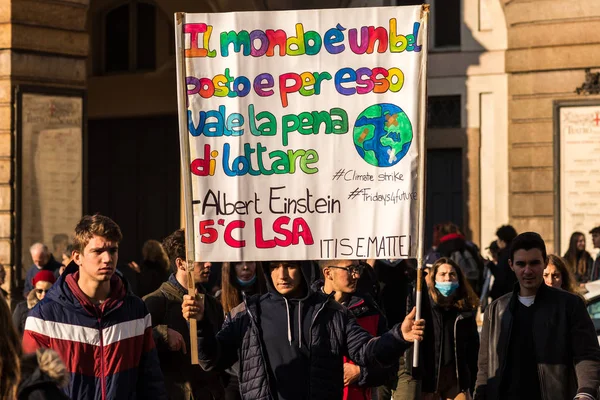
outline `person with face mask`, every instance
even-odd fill
[[[475,317],[478,304],[478,299],[459,266],[452,259],[443,257],[436,261],[431,268],[431,284],[429,290],[432,325],[433,341],[435,345],[430,350],[426,359],[428,374],[424,374],[422,378],[423,400],[451,399],[462,400],[471,399],[471,393],[474,388],[477,371],[477,357],[479,349],[479,339]]]
[[[225,262],[222,266],[221,291],[220,298],[225,314],[230,314],[233,312],[232,318],[235,314],[235,308],[243,302],[244,297],[249,297],[255,295],[261,295],[267,293],[267,286],[262,264],[259,262],[239,262],[231,263]]]
[[[220,301],[226,316],[231,319],[243,309],[240,306],[246,297],[265,294],[267,290],[266,280],[261,262],[236,262],[234,263],[224,262],[222,266],[221,285]],[[239,371],[239,363],[235,363],[232,367],[228,369],[224,378],[225,388],[225,400],[241,400],[237,375]]]

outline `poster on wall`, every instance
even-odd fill
[[[211,261],[400,258],[416,257],[420,194],[418,186],[421,141],[423,137],[427,15],[421,6],[208,14],[176,14],[179,113],[185,202],[194,218],[186,218],[193,229],[194,260]]]
[[[560,184],[559,199],[559,211],[557,217],[560,244],[557,248],[562,255],[568,250],[571,233],[578,231],[583,233],[587,236],[586,245],[588,251],[595,253],[589,232],[593,228],[600,225],[600,208],[598,202],[600,198],[600,104],[588,104],[576,103],[558,104],[559,129],[558,152],[560,163],[558,171]]]
[[[20,172],[20,257],[23,275],[32,263],[29,248],[34,242],[41,242],[47,245],[57,261],[62,262],[61,256],[66,247],[72,240],[73,231],[82,214],[82,150],[83,97],[79,96],[67,96],[24,92],[21,96],[20,109],[20,152],[19,156]]]

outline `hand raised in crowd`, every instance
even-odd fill
[[[199,321],[203,320],[204,314],[204,299],[203,295],[198,295],[198,293],[195,297],[188,295],[184,295],[182,306],[182,310],[183,316],[186,320],[195,319]]]
[[[423,340],[425,325],[425,321],[426,320],[422,319],[415,321],[416,312],[416,308],[413,308],[411,312],[406,316],[400,328],[403,337],[407,342],[421,341]]]
[[[344,386],[348,386],[355,383],[359,380],[360,374],[360,367],[356,365],[348,363],[344,363],[343,365],[344,373]]]
[[[128,265],[131,269],[137,273],[141,273],[141,269],[139,265],[134,261],[132,261],[128,263]]]
[[[177,351],[181,350],[185,355],[187,352],[185,341],[182,335],[178,332],[168,327],[167,334],[167,342],[168,346],[171,351]]]

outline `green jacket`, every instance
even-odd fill
[[[187,321],[183,318],[181,306],[185,292],[183,287],[171,276],[168,281],[163,283],[158,289],[143,298],[152,318],[153,333],[159,356],[161,369],[164,375],[167,392],[171,400],[222,400],[224,396],[220,373],[204,371],[199,365],[192,365],[190,355],[190,335]],[[223,306],[212,296],[205,294],[205,318],[210,318],[217,332],[224,320]],[[171,351],[168,347],[167,332],[169,328],[178,332],[183,336],[186,344],[187,354],[182,351]],[[202,291],[199,285],[198,290]]]

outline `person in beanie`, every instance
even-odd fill
[[[13,313],[13,322],[20,336],[23,336],[26,318],[29,312],[37,303],[43,299],[52,286],[56,281],[56,279],[53,272],[48,270],[40,270],[32,280],[32,285],[33,289],[29,293],[26,300],[17,304]]]

